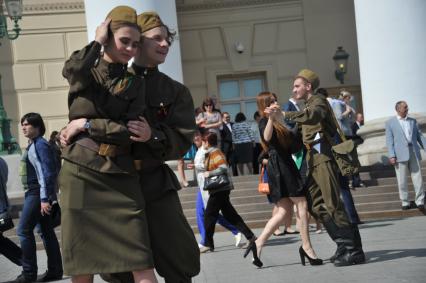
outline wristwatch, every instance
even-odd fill
[[[87,131],[91,128],[90,120],[88,119],[84,124],[84,130],[88,130]]]

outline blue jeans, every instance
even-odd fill
[[[345,177],[341,175],[339,175],[341,188],[341,195],[344,205],[345,210],[351,223],[354,224],[358,224],[360,221],[357,211],[355,207],[352,195],[350,191],[349,186],[348,177]]]
[[[8,209],[9,204],[6,192],[6,188],[5,184],[1,184],[0,182],[0,213],[7,211]]]
[[[205,237],[206,235],[204,221],[204,217],[205,209],[202,197],[201,192],[198,190],[196,202],[196,212],[197,224],[198,228],[201,238],[200,244],[204,245],[205,243]],[[225,228],[231,231],[233,235],[237,235],[239,231],[236,227],[231,224],[220,214],[219,215],[218,220],[217,222]]]
[[[362,183],[360,176],[360,175],[358,172],[356,175],[355,173],[352,177],[352,184],[354,188],[356,187],[360,187],[361,185],[361,181]]]
[[[37,225],[45,248],[48,260],[48,272],[51,274],[63,274],[61,254],[58,241],[51,223],[51,219],[49,215],[42,216],[40,210],[41,212],[40,189],[31,189],[26,192],[24,202],[23,208],[17,232],[17,234],[20,240],[22,252],[22,260],[23,272],[25,276],[32,277],[36,276],[38,270],[37,266],[36,245],[34,234],[34,229]]]

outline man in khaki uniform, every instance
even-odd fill
[[[362,263],[365,262],[365,258],[357,225],[351,225],[345,212],[342,202],[340,198],[338,172],[338,168],[333,158],[329,141],[335,138],[337,134],[332,111],[325,97],[320,94],[314,94],[314,90],[319,87],[319,78],[312,70],[303,69],[295,78],[293,88],[293,92],[298,100],[303,98],[306,102],[306,107],[303,111],[291,112],[283,112],[284,119],[289,122],[295,122],[301,126],[303,141],[307,149],[307,162],[309,169],[306,184],[308,191],[307,197],[311,214],[323,223],[326,228],[329,235],[338,246],[335,254],[331,259],[336,266],[342,266]]]
[[[195,130],[194,107],[190,92],[186,87],[158,70],[158,65],[164,62],[174,35],[162,21],[155,12],[146,12],[138,16],[138,24],[142,31],[141,46],[138,54],[135,58],[131,71],[145,80],[145,92],[139,95],[145,95],[146,110],[144,115],[147,121],[131,121],[127,124],[129,131],[139,136],[151,135],[147,142],[135,143],[133,149],[136,168],[139,172],[141,189],[146,201],[146,213],[155,269],[167,282],[176,283],[190,283],[192,277],[198,274],[200,270],[200,253],[195,237],[184,215],[177,192],[181,187],[174,173],[163,161],[180,159],[190,148]],[[102,278],[110,282],[133,283],[132,273],[117,273],[115,274],[103,274]]]
[[[169,29],[155,12],[146,12],[138,16],[138,24],[142,31],[142,42],[139,53],[135,58],[132,68],[135,74],[144,78],[146,83],[146,118],[151,128],[152,133],[150,143],[139,143],[135,151],[136,157],[141,159],[140,177],[142,191],[145,197],[147,217],[155,267],[158,273],[165,278],[166,282],[191,282],[191,278],[199,273],[200,268],[199,249],[194,235],[184,215],[177,192],[181,187],[174,173],[163,161],[180,159],[190,148],[195,131],[194,107],[192,97],[188,88],[158,70],[158,65],[164,62],[174,35]],[[158,161],[162,164],[155,166]],[[149,163],[154,162],[154,167]]]

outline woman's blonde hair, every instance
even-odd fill
[[[277,101],[277,95],[274,93],[265,91],[258,94],[256,99],[258,108],[258,111],[262,118],[266,117],[264,110],[271,105],[274,101]],[[273,121],[273,127],[276,132],[279,144],[284,148],[287,149],[290,145],[292,141],[292,136],[289,130],[281,123],[277,121]],[[261,145],[266,150],[268,149],[267,145],[262,140]]]

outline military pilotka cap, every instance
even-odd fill
[[[165,26],[162,21],[158,14],[155,12],[151,11],[149,12],[145,12],[141,14],[137,17],[137,23],[140,28],[142,33],[143,33],[154,28],[161,26]]]
[[[308,69],[303,69],[297,74],[296,78],[303,78],[309,82],[312,86],[312,90],[314,90],[319,87],[320,82],[319,79],[318,75],[314,72]]]
[[[110,29],[113,33],[121,27],[124,25],[122,24],[133,26],[138,29],[140,28],[137,25],[137,15],[136,10],[128,6],[118,6],[116,7],[110,11],[106,17],[106,19],[111,19],[110,28]]]
[[[107,18],[111,19],[112,22],[129,22],[135,24],[137,23],[137,15],[136,11],[132,8],[127,6],[118,6],[116,7],[110,11],[106,17]]]

